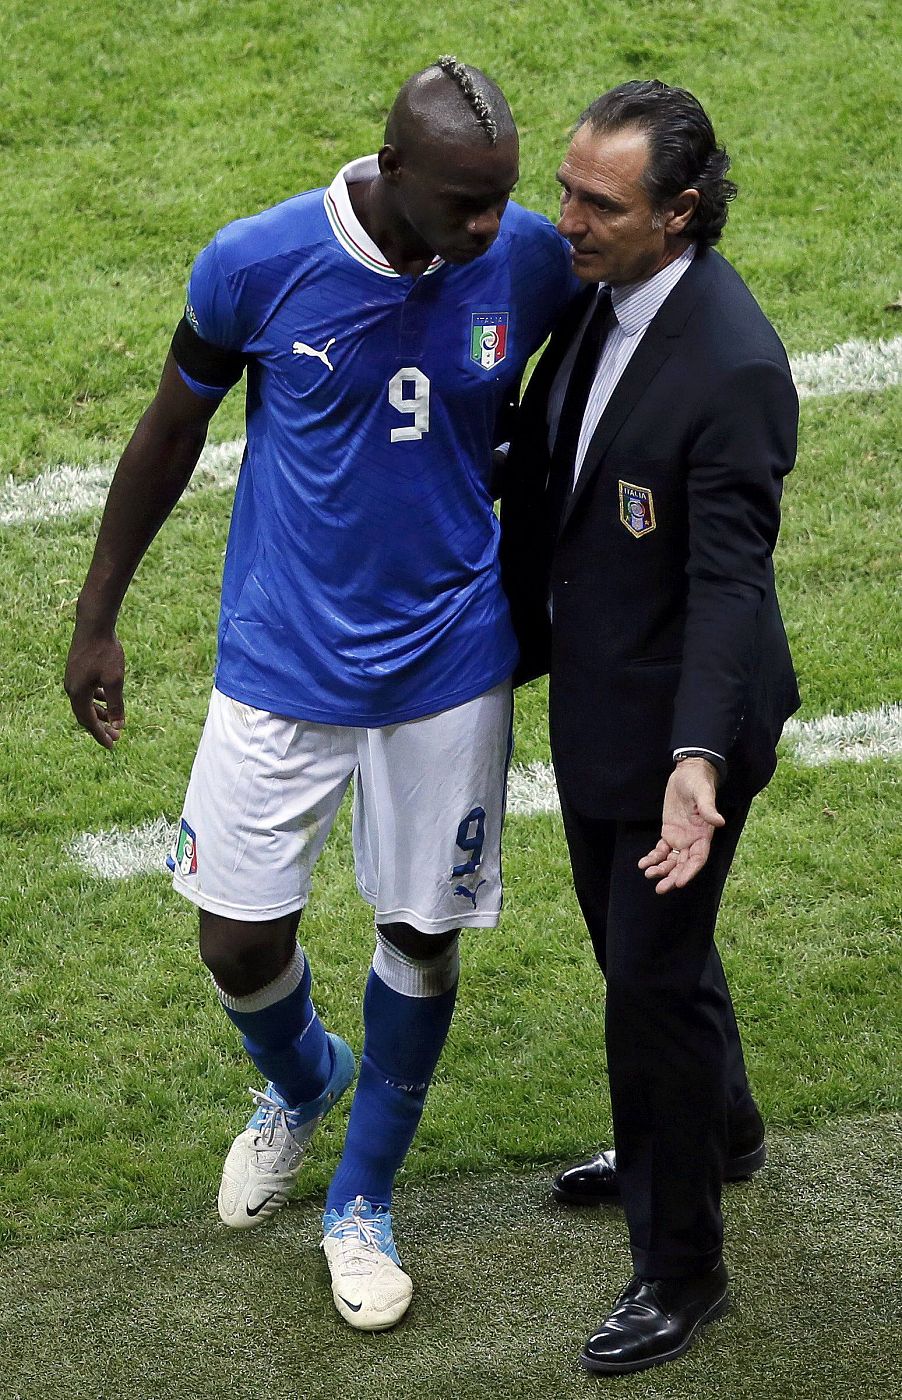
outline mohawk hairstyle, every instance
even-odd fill
[[[482,93],[478,91],[471,75],[472,70],[460,62],[452,55],[443,55],[437,61],[437,66],[458,85],[473,111],[479,124],[485,132],[491,145],[495,145],[498,138],[498,125],[490,103]]]

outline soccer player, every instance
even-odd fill
[[[376,949],[364,996],[364,1049],[343,1154],[327,1194],[323,1240],[337,1309],[352,1326],[372,1331],[394,1325],[408,1307],[413,1287],[394,1246],[390,1209],[394,1177],[410,1146],[451,1020],[458,978],[458,930],[496,925],[501,905],[500,847],[516,647],[499,578],[490,466],[499,416],[571,291],[570,255],[549,221],[507,202],[518,177],[518,138],[510,109],[497,85],[477,70],[446,57],[406,81],[392,106],[381,151],[344,167],[328,186],[223,228],[197,258],[158,392],[120,460],[79,604],[65,682],[76,717],[107,748],[122,731],[124,658],[113,629],[134,569],[188,483],[219,401],[246,371],[247,446],[237,487],[225,561],[215,683],[170,862],[176,889],[200,907],[200,948],[222,1004],[266,1084],[226,1158],[219,1195],[220,1218],[235,1229],[257,1226],[287,1201],[309,1138],[355,1075],[351,1048],[322,1026],[311,999],[311,972],[296,935],[312,872],[349,782],[354,779],[354,852],[359,893],[375,907]]]

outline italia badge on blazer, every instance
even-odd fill
[[[621,522],[634,537],[638,538],[653,531],[656,527],[653,496],[650,488],[641,487],[619,479],[619,510]]]
[[[493,312],[491,313],[474,313],[471,319],[470,359],[488,371],[505,358],[506,353],[509,312]]]

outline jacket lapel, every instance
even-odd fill
[[[545,425],[543,441],[547,441],[547,405],[554,379],[592,300],[597,293],[597,286],[588,286],[576,296],[564,312],[535,368],[525,391],[522,406],[522,420],[528,428],[530,450],[534,449],[533,433],[538,431],[534,419],[540,419]]]
[[[569,495],[560,524],[563,530],[614,439],[629,416],[638,406],[644,393],[677,345],[691,311],[705,288],[716,253],[709,250],[702,254],[698,254],[651,322],[613,392],[590,442],[574,489]]]

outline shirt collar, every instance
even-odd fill
[[[385,277],[396,278],[400,275],[390,265],[379,248],[362,226],[353,211],[348,188],[350,184],[373,179],[378,173],[378,159],[375,154],[351,161],[340,170],[324,194],[324,208],[334,235],[345,251],[356,261],[371,271]],[[443,264],[443,260],[436,256],[425,270],[424,275],[430,274]]]
[[[618,324],[626,336],[632,336],[645,329],[660,309],[667,297],[687,270],[695,256],[696,246],[693,242],[679,257],[648,279],[627,285],[611,288],[612,305]]]

